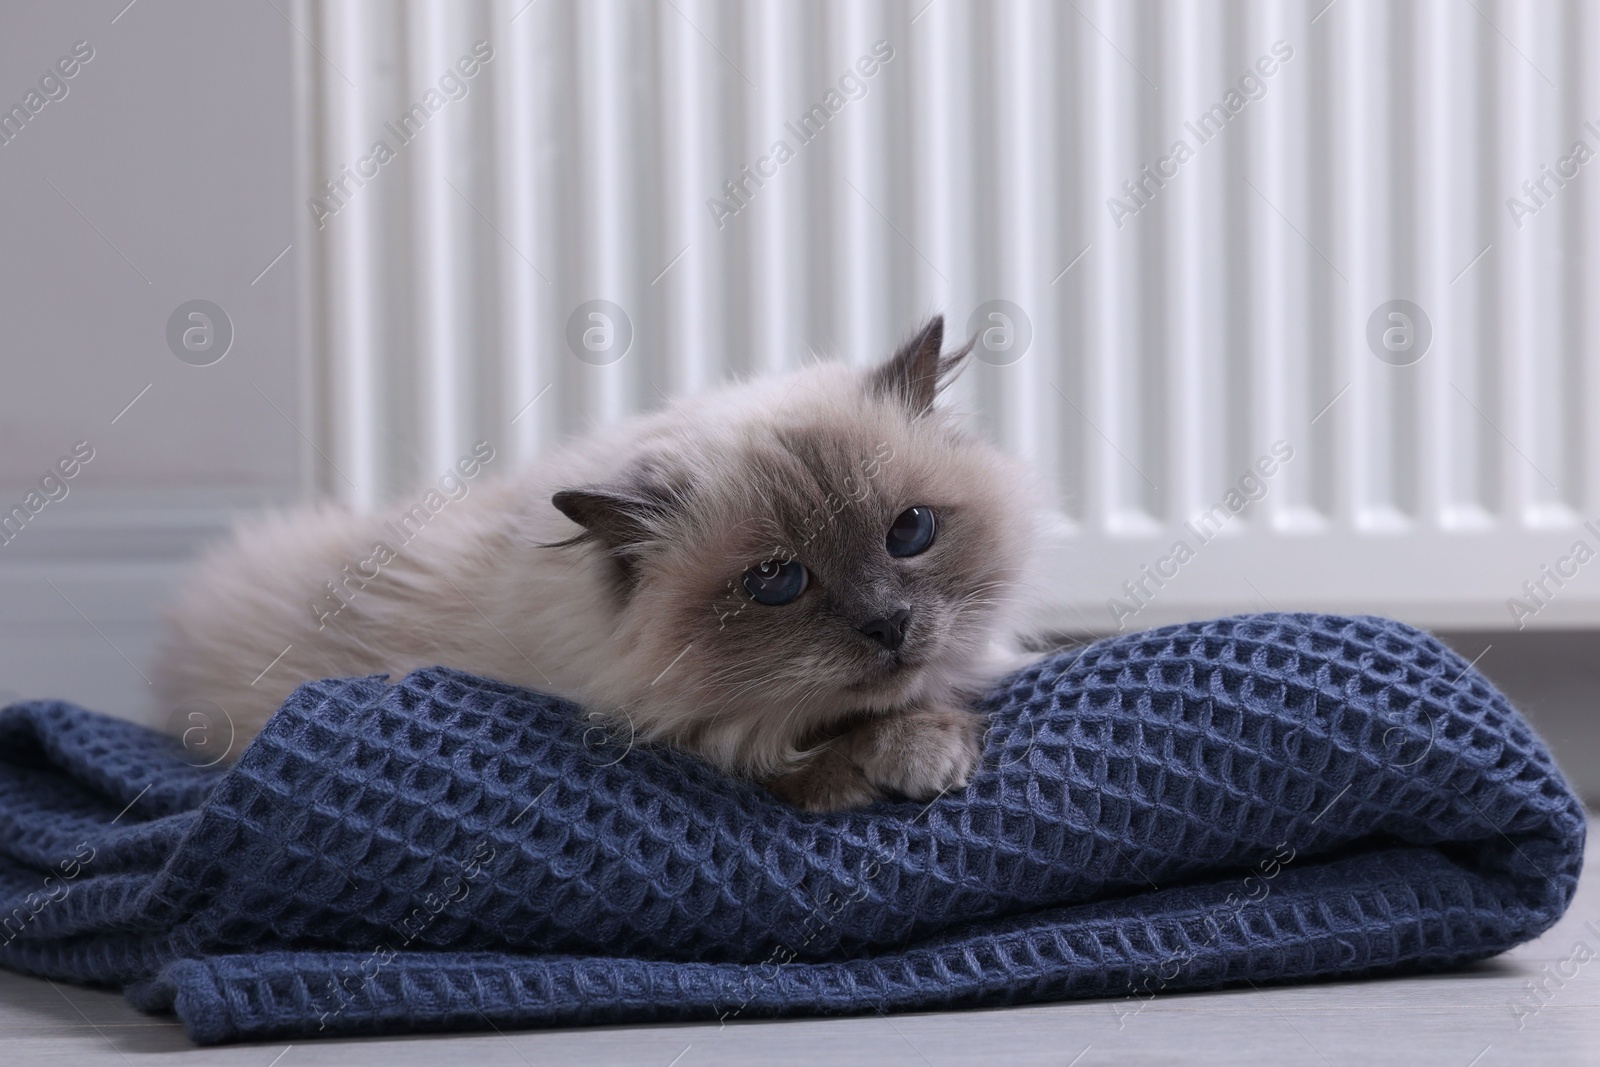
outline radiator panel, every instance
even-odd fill
[[[942,310],[958,335],[999,307],[1023,310],[1028,349],[986,351],[951,391],[952,401],[1038,468],[1053,498],[1052,569],[1037,582],[1056,625],[1099,631],[1251,607],[1381,611],[1424,624],[1542,626],[1600,623],[1600,567],[1573,559],[1576,541],[1600,552],[1600,450],[1594,271],[1597,160],[1558,173],[1577,141],[1600,153],[1600,107],[1591,57],[1600,45],[1600,10],[1592,5],[1312,3],[1221,4],[848,2],[305,0],[296,5],[310,424],[312,489],[369,507],[440,475],[479,438],[494,442],[504,465],[526,461],[564,436],[727,379],[830,357],[876,361],[924,315]],[[1399,299],[1423,309],[1432,338],[1421,359],[1383,347],[1384,306]],[[631,343],[625,355],[573,349],[595,300],[622,309]],[[457,100],[439,87],[479,40],[494,51]],[[329,191],[382,140],[395,152],[369,179]],[[1278,441],[1294,450],[1256,493],[1250,472]],[[404,144],[391,130],[418,103],[427,119]],[[1225,502],[1242,481],[1258,497],[1234,514]],[[1160,569],[1182,537],[1194,559]],[[1187,533],[1211,513],[1216,536]]]

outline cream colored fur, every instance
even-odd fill
[[[895,395],[873,391],[871,372],[828,363],[698,396],[582,439],[529,468],[467,479],[468,494],[443,506],[403,548],[385,530],[397,511],[361,514],[332,504],[258,521],[203,559],[175,601],[155,683],[166,707],[204,700],[230,717],[241,743],[258,732],[290,691],[305,679],[385,672],[395,677],[437,663],[572,699],[622,739],[674,743],[733,773],[769,779],[811,770],[778,791],[806,807],[847,807],[889,790],[919,796],[964,783],[976,759],[976,733],[965,725],[963,706],[998,674],[1020,664],[1038,493],[1020,468],[939,408],[920,414]],[[915,504],[949,509],[930,559],[874,564],[872,597],[896,597],[893,574],[906,573],[923,591],[911,623],[918,665],[876,676],[872,648],[857,648],[851,612],[866,593],[848,588],[856,554],[869,556],[883,516]],[[640,472],[668,474],[674,511],[646,516],[652,533],[629,550],[638,566],[634,585],[620,584],[615,558],[593,539],[551,548],[583,531],[550,502],[560,488],[615,484]],[[761,538],[834,578],[796,611],[753,604],[737,584],[744,569],[762,561]],[[827,502],[831,477],[795,460],[796,441],[838,460],[841,481],[855,456],[893,451],[866,488],[817,530],[783,518],[813,496]],[[373,579],[345,580],[380,542],[389,542],[396,555]],[[828,753],[868,752],[817,783]],[[328,582],[342,585],[348,604],[332,616]]]

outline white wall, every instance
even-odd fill
[[[10,509],[77,441],[89,441],[95,457],[0,550],[0,695],[59,696],[130,714],[142,710],[155,611],[185,557],[226,524],[231,509],[290,499],[297,492],[300,438],[288,420],[298,418],[293,292],[297,259],[293,250],[257,278],[291,240],[289,35],[293,32],[272,4],[176,0],[33,2],[0,5],[0,108],[27,103],[26,95],[77,42],[87,42],[93,56],[0,149],[0,509]],[[218,363],[201,367],[180,361],[165,341],[167,319],[178,305],[198,297],[218,304],[234,325],[233,346]]]

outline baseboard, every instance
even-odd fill
[[[146,680],[159,633],[161,609],[195,555],[207,545],[226,536],[236,516],[287,503],[286,494],[245,489],[157,490],[78,491],[45,507],[0,547],[0,704],[26,698],[64,698],[97,710],[149,722],[159,718]]]
[[[148,693],[147,676],[160,631],[160,612],[196,553],[226,534],[237,516],[288,503],[286,497],[256,490],[204,490],[82,493],[46,508],[0,551],[0,705],[22,698],[60,698],[138,721],[155,722],[163,717]],[[1464,629],[1472,620],[1463,619],[1440,634],[1506,692],[1546,739],[1575,787],[1592,805],[1600,803],[1600,718],[1592,714],[1593,694],[1600,689],[1600,631],[1522,633]]]

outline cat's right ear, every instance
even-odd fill
[[[581,534],[557,544],[566,545],[592,539],[613,552],[626,552],[657,538],[661,531],[661,521],[668,512],[670,502],[661,494],[638,488],[620,489],[601,485],[559,490],[551,497],[554,506],[584,530]]]

